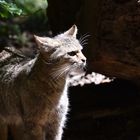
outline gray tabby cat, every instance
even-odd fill
[[[76,72],[80,74],[86,64],[86,60],[85,56],[81,53],[82,47],[76,37],[77,32],[77,28],[74,24],[68,31],[53,38],[45,37],[41,37],[35,36],[36,41],[38,45],[39,53],[33,58],[26,57],[5,51],[0,53],[0,140],[8,140],[8,129],[10,129],[10,132],[14,140],[61,140],[62,138],[63,129],[66,119],[66,115],[68,111],[68,105],[69,105],[67,93],[68,83],[68,75],[72,72]]]

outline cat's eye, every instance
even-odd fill
[[[74,56],[79,52],[77,51],[72,51],[67,53],[69,54],[67,55]]]

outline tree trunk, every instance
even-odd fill
[[[84,50],[84,52],[88,58],[89,70],[101,73],[106,75],[120,78],[125,79],[134,80],[138,80],[140,77],[140,18],[140,5],[137,0],[92,0],[77,0],[79,1],[71,0],[58,0],[60,1],[52,0],[48,0],[49,6],[48,11],[48,15],[51,27],[54,33],[57,33],[64,30],[69,27],[73,24],[77,24],[79,28],[79,34],[87,33],[91,35],[88,42],[88,46]]]

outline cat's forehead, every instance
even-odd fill
[[[81,50],[82,48],[81,44],[80,44],[79,40],[73,37],[61,37],[59,38],[58,38],[61,44],[61,48],[68,50],[66,51],[77,50]]]

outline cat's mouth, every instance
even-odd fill
[[[72,66],[72,71],[75,71],[76,73],[79,72],[77,73],[82,73],[86,71],[86,64],[84,63],[79,64],[79,63],[74,62]]]
[[[86,63],[79,63],[75,62],[72,64],[76,67],[83,69],[85,66],[86,68]]]

